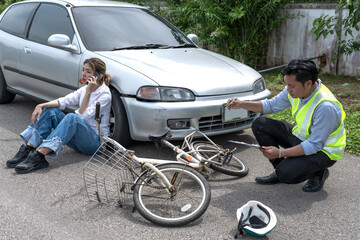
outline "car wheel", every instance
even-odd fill
[[[111,87],[112,99],[112,104],[110,118],[110,130],[111,134],[110,137],[115,140],[123,146],[126,147],[130,145],[133,141],[130,136],[129,126],[125,108],[121,100],[120,95],[118,91],[112,88]]]
[[[2,71],[0,71],[0,104],[9,103],[13,101],[16,95],[12,93],[7,90],[7,85],[5,81],[4,77],[2,73]]]

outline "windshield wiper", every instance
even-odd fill
[[[144,45],[136,45],[132,46],[116,47],[112,50],[114,51],[118,50],[122,50],[139,49],[149,49],[164,48],[168,48],[172,47],[167,45],[161,44],[146,44]]]
[[[197,47],[193,44],[189,43],[183,43],[185,44],[181,44],[176,46],[171,46],[171,48],[184,48],[193,47]]]

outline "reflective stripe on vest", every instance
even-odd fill
[[[346,115],[341,105],[327,87],[322,84],[319,90],[305,105],[300,108],[300,99],[298,98],[293,99],[289,93],[288,97],[290,102],[292,106],[292,115],[295,120],[296,124],[292,130],[293,134],[297,137],[303,141],[309,138],[311,131],[311,127],[312,117],[315,110],[318,105],[323,101],[329,101],[335,104],[340,107],[341,111],[341,120],[336,130],[330,134],[329,138],[325,141],[325,145],[322,150],[325,153],[333,160],[337,160],[341,158],[345,150],[346,142],[346,132],[344,126],[344,121]]]

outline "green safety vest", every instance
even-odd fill
[[[341,104],[335,97],[327,87],[322,84],[320,88],[314,95],[304,106],[299,109],[300,103],[300,99],[295,97],[295,99],[288,95],[289,100],[292,106],[292,116],[295,120],[296,123],[292,130],[293,135],[294,135],[303,141],[309,138],[311,131],[311,126],[312,118],[314,111],[320,102],[324,101],[329,101],[339,106],[341,110],[341,120],[336,130],[332,132],[326,141],[324,146],[321,151],[328,155],[331,160],[340,160],[345,150],[346,142],[346,132],[344,126],[344,122],[346,115]]]

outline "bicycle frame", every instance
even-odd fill
[[[153,170],[156,174],[160,176],[165,183],[166,185],[165,187],[169,190],[173,189],[172,185],[165,176],[165,175],[158,170],[153,164],[157,164],[164,163],[164,161],[160,160],[141,158],[139,158],[134,155],[134,152],[131,152],[131,157],[140,164],[147,169],[149,169]],[[104,136],[101,128],[100,127],[101,120],[100,111],[100,104],[98,101],[96,104],[95,120],[99,131],[99,136],[101,144],[105,141],[109,142],[114,145],[119,149],[130,152],[120,144],[116,141],[108,137]],[[139,175],[136,180],[135,178],[134,184],[136,183],[139,177]]]
[[[210,188],[206,180],[198,171],[184,163],[176,161],[145,158],[140,158],[136,157],[134,151],[128,150],[116,141],[103,135],[99,125],[101,118],[99,118],[99,104],[97,104],[95,115],[100,134],[100,139],[101,143],[98,149],[88,161],[83,170],[83,176],[87,195],[90,201],[95,201],[107,204],[114,204],[121,207],[125,200],[131,193],[135,207],[144,218],[156,224],[163,226],[182,226],[196,220],[205,212],[209,205],[211,197],[211,193]]]
[[[225,151],[221,151],[221,149],[208,137],[203,133],[197,130],[195,130],[184,138],[184,141],[181,148],[172,144],[164,138],[161,138],[160,140],[162,144],[170,148],[177,153],[176,159],[181,162],[194,168],[201,168],[205,165],[210,164],[214,164],[221,165],[217,161],[211,161],[221,155],[225,155],[232,152],[236,150],[236,148],[231,151],[229,149],[225,149]],[[213,145],[217,147],[217,150],[191,150],[191,144],[195,135],[201,136],[205,138],[209,142]],[[207,159],[201,156],[198,152],[212,152],[216,153],[211,157]],[[184,150],[188,149],[188,151]]]
[[[131,157],[139,163],[144,168],[153,170],[156,174],[160,176],[165,183],[167,185],[165,186],[167,189],[171,189],[173,188],[171,183],[168,180],[163,173],[158,170],[154,165],[157,164],[165,163],[163,160],[155,159],[143,158],[139,158],[135,156],[133,152],[131,153]],[[124,147],[114,140],[108,137],[103,137],[103,140],[110,142],[115,145],[117,146],[117,148],[126,150]],[[141,173],[140,173],[136,180],[135,179],[134,184],[136,183]],[[170,161],[166,161],[166,163],[170,163],[172,162]]]

